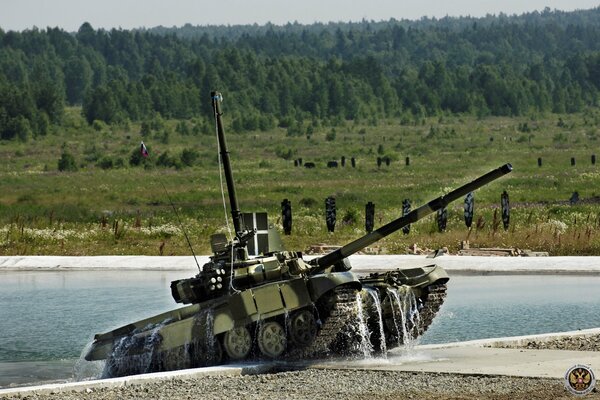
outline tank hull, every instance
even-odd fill
[[[276,281],[238,291],[225,297],[183,307],[132,323],[108,332],[96,335],[89,351],[85,356],[86,360],[106,360],[104,377],[214,365],[251,358],[291,359],[323,356],[329,353],[352,353],[352,337],[360,320],[374,321],[384,317],[384,336],[387,346],[401,345],[406,338],[400,338],[393,316],[401,312],[399,303],[394,307],[393,290],[401,297],[409,293],[420,302],[421,311],[427,307],[428,287],[444,286],[449,277],[441,267],[432,265],[427,267],[404,269],[361,277],[349,271],[324,273]],[[371,294],[377,292],[383,313],[379,317],[369,310],[374,307],[363,307],[363,315],[359,315],[358,301],[372,305]],[[276,333],[269,336],[260,329],[266,325]],[[416,336],[424,332],[428,326],[414,327]],[[285,327],[282,337],[276,337],[277,326]],[[269,344],[266,336],[278,338],[279,342]],[[439,305],[427,313],[435,315]],[[240,351],[238,343],[248,343]]]

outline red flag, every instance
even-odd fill
[[[148,157],[149,155],[148,151],[143,141],[142,140],[140,148],[141,154],[144,157]]]

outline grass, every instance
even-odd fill
[[[591,164],[591,155],[596,153],[600,131],[600,109],[576,115],[551,115],[522,118],[477,118],[456,116],[432,118],[408,124],[392,119],[370,126],[348,122],[343,126],[317,127],[311,137],[288,137],[284,129],[235,135],[226,128],[241,211],[268,211],[271,223],[281,229],[280,202],[287,197],[292,203],[293,222],[292,235],[283,237],[287,249],[302,250],[315,243],[343,244],[364,234],[364,206],[369,200],[376,204],[376,228],[401,215],[402,199],[409,198],[414,208],[508,161],[514,165],[513,173],[475,192],[475,221],[470,232],[464,225],[460,200],[450,207],[446,232],[438,233],[433,215],[413,225],[410,234],[395,233],[378,243],[387,253],[405,253],[413,243],[432,249],[446,246],[455,251],[462,240],[469,240],[472,247],[514,247],[549,252],[553,255],[600,255],[599,164]],[[130,123],[120,126],[86,126],[77,108],[67,109],[66,123],[50,134],[25,143],[0,141],[0,255],[32,254],[81,255],[120,254],[190,254],[181,230],[186,229],[198,254],[209,254],[209,235],[226,230],[219,180],[214,132],[183,136],[175,132],[176,121],[165,121],[159,131],[142,138],[139,124]],[[128,167],[129,158],[142,139],[150,147],[150,162],[165,152],[176,156],[185,148],[195,150],[200,156],[192,168]],[[505,232],[494,213],[498,211],[502,190],[509,192],[511,203],[511,226]],[[335,233],[327,233],[324,216],[324,198],[336,196],[338,219]],[[57,164],[64,147],[77,159],[78,172],[57,172]],[[126,167],[103,170],[97,164],[99,159],[108,157]],[[348,160],[344,168],[325,168],[326,162],[344,157]],[[317,164],[316,169],[294,168],[293,158]],[[575,190],[584,201],[574,206],[567,202]],[[376,157],[390,157],[391,165],[377,168]],[[360,216],[355,223],[341,223],[345,215]],[[170,200],[184,221],[180,228]],[[350,168],[350,157],[356,158],[357,168]],[[335,140],[325,140],[334,128]],[[543,167],[538,167],[537,158],[542,157]],[[572,156],[577,164],[571,167]]]

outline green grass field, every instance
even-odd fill
[[[409,198],[415,207],[510,161],[515,171],[475,193],[475,220],[471,232],[464,225],[461,200],[450,207],[447,232],[438,233],[433,215],[412,226],[410,234],[395,233],[377,244],[387,253],[405,253],[411,244],[433,249],[445,246],[454,252],[462,240],[468,239],[472,247],[504,246],[548,252],[552,255],[600,255],[600,185],[600,160],[592,166],[591,155],[599,157],[600,109],[576,115],[548,115],[536,118],[483,118],[449,116],[404,124],[397,120],[379,121],[375,127],[348,122],[336,127],[315,127],[313,135],[289,137],[281,127],[268,132],[233,134],[226,124],[226,128],[241,211],[268,211],[271,223],[281,229],[280,204],[285,197],[292,202],[293,234],[283,238],[288,250],[303,250],[315,243],[343,244],[364,234],[364,206],[369,200],[376,204],[376,228],[401,215],[402,199]],[[0,255],[91,255],[110,254],[187,255],[189,251],[169,199],[173,202],[198,254],[209,254],[209,235],[226,230],[219,178],[215,133],[208,129],[197,135],[181,135],[175,131],[176,121],[166,121],[155,133],[141,137],[139,124],[132,123],[122,126],[86,125],[77,108],[68,109],[64,126],[45,136],[25,143],[0,141]],[[200,155],[192,168],[131,167],[128,160],[143,138],[150,150],[149,165],[165,152],[177,157],[183,149],[193,149]],[[334,234],[327,233],[324,216],[324,198],[336,196],[338,222]],[[499,216],[500,193],[508,191],[511,202],[511,226],[504,232]],[[56,166],[64,148],[74,156],[79,167],[77,172],[59,172]],[[293,166],[296,158],[318,165],[314,170]],[[340,159],[347,158],[346,167],[326,168],[327,161]],[[104,170],[97,165],[104,157],[121,166]],[[377,168],[376,157],[390,157],[391,165]],[[576,190],[583,201],[573,206],[567,201]],[[350,167],[350,157],[356,158],[357,168]],[[542,168],[537,165],[538,156],[543,160]],[[410,157],[410,166],[405,165],[405,157]]]

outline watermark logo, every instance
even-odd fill
[[[596,380],[593,371],[589,366],[583,365],[575,365],[567,370],[564,380],[565,386],[570,393],[582,396],[591,392],[595,388]]]

